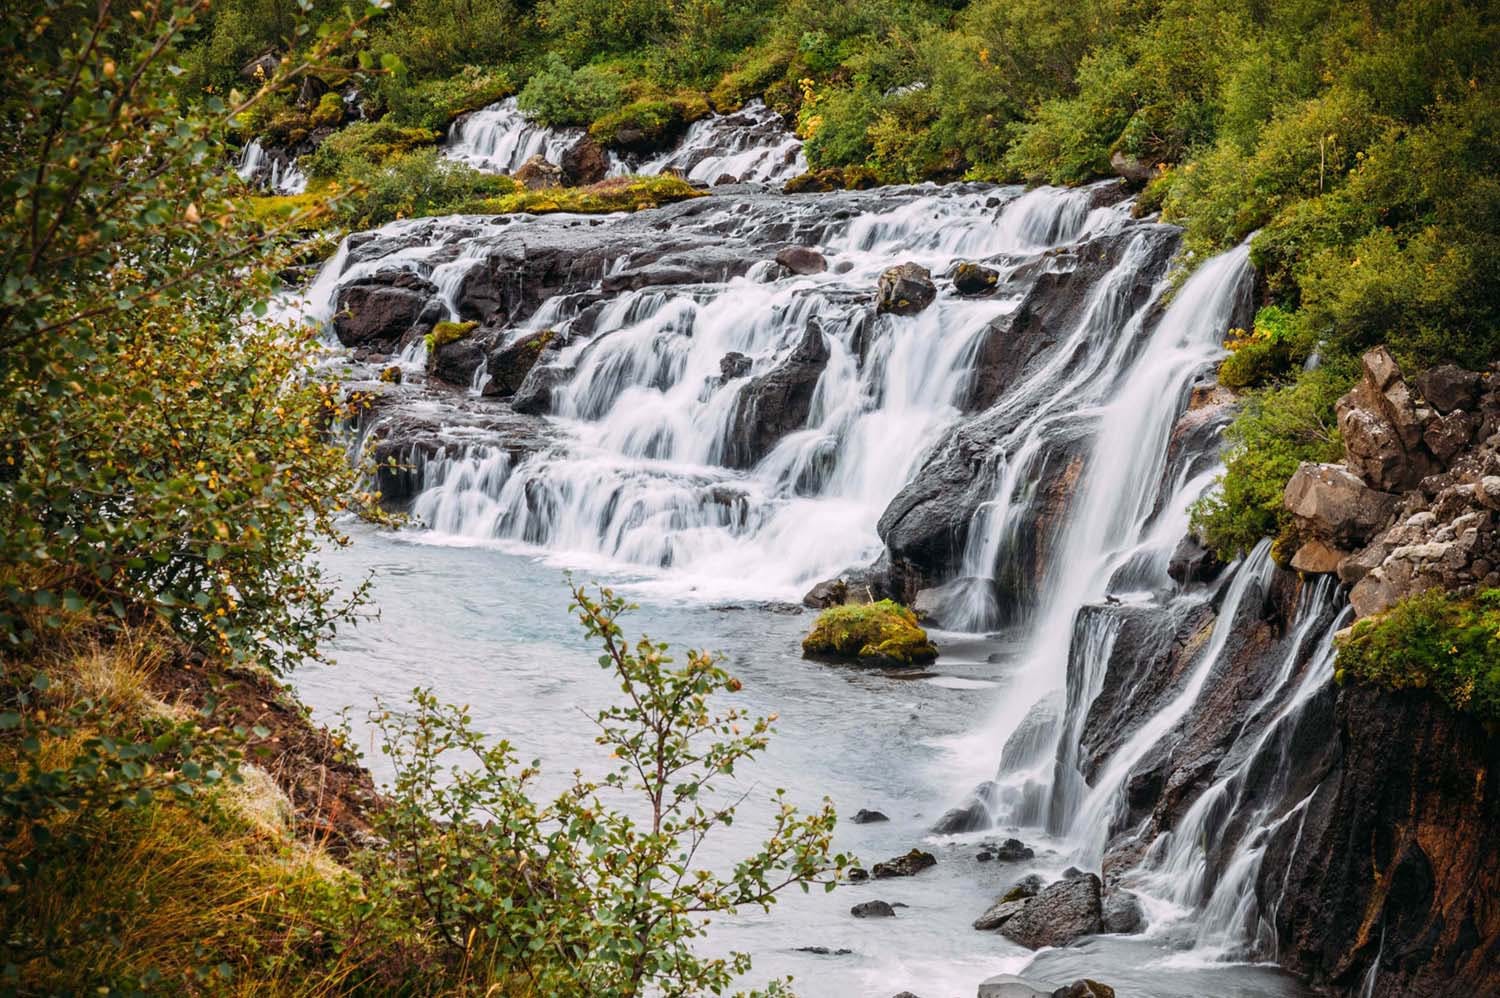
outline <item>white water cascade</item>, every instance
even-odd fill
[[[242,151],[240,160],[235,171],[243,182],[257,184],[277,194],[287,195],[304,193],[308,180],[294,160],[288,160],[281,156],[267,154],[259,139],[253,139]]]
[[[558,163],[566,150],[584,136],[583,129],[551,129],[536,123],[518,109],[516,98],[512,97],[461,117],[451,125],[443,154],[482,171],[506,174],[513,173],[535,155],[541,155],[550,162]]]
[[[732,114],[713,114],[692,124],[675,146],[655,157],[638,161],[611,155],[609,175],[656,175],[672,169],[691,181],[710,185],[725,175],[745,183],[777,184],[808,170],[800,139],[786,129],[782,117],[757,100]],[[557,165],[566,151],[586,135],[580,128],[551,128],[538,124],[520,110],[513,96],[460,118],[451,125],[443,154],[486,172],[511,174],[536,154]]]
[[[1185,407],[1192,383],[1211,366],[1232,318],[1249,294],[1248,249],[1243,246],[1203,264],[1180,288],[1144,346],[1132,357],[1136,337],[1122,337],[1114,352],[1063,380],[1062,388],[1016,402],[1027,412],[1001,458],[996,496],[977,511],[965,555],[965,577],[987,583],[1013,539],[1026,504],[1031,462],[1044,443],[1059,432],[1052,424],[1083,420],[1098,430],[1089,447],[1057,558],[1051,559],[1039,616],[1031,625],[1021,669],[993,724],[993,744],[1008,747],[998,782],[1001,821],[1065,831],[1082,803],[1077,781],[1055,779],[1067,769],[1056,765],[1063,723],[1070,648],[1080,607],[1103,600],[1118,575],[1131,586],[1123,595],[1170,587],[1166,563],[1185,526],[1185,508],[1208,483],[1201,477],[1169,480],[1164,476],[1172,426]],[[1112,642],[1108,634],[1081,643],[1089,659],[1080,666],[1095,684]],[[990,607],[975,596],[972,584],[959,594],[959,622],[983,626]],[[1092,300],[1082,329],[1071,334],[1088,340],[1102,302]],[[1075,699],[1071,715],[1087,710],[1091,695]],[[1159,529],[1157,510],[1173,522],[1171,529]],[[1149,307],[1125,322],[1137,325]]]
[[[798,599],[811,583],[875,558],[882,550],[875,523],[941,435],[961,417],[981,342],[1018,301],[1012,294],[970,300],[946,293],[916,317],[870,316],[868,294],[893,261],[914,260],[941,276],[962,259],[986,259],[1005,275],[1062,265],[1044,254],[1058,246],[1139,227],[1116,267],[1119,287],[1163,263],[1143,248],[1169,231],[1130,221],[1126,206],[1089,210],[1089,192],[988,190],[907,194],[888,207],[823,224],[828,271],[805,278],[759,268],[726,282],[628,291],[605,303],[589,336],[576,338],[555,360],[572,375],[553,395],[552,411],[568,442],[516,463],[493,450],[421,468],[423,518],[457,540],[517,542],[609,562],[657,577],[670,587],[776,599]],[[737,415],[752,381],[794,363],[799,350],[826,355],[801,427],[751,453],[735,440],[749,431]],[[437,237],[380,258],[343,265],[340,284],[391,267],[416,270],[440,285],[477,250],[465,243],[457,256]],[[730,205],[692,224],[751,235],[788,224],[781,211],[817,212],[811,201],[768,199],[772,216]],[[1102,306],[1079,336],[1104,341],[1100,363],[1118,351],[1119,313]],[[749,370],[725,378],[720,365],[732,353],[748,358]],[[527,325],[560,317],[558,303],[547,303]],[[472,505],[467,494],[482,482],[489,502]],[[332,315],[332,305],[312,301],[311,315]],[[331,298],[337,290],[319,278],[320,293]]]
[[[712,184],[726,176],[740,182],[778,184],[807,171],[808,167],[800,139],[786,129],[782,117],[757,99],[733,114],[714,114],[692,124],[675,147],[659,156],[638,164],[617,161],[612,172],[655,175],[674,169],[690,181]]]

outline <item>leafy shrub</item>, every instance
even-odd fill
[[[334,216],[348,228],[368,228],[398,219],[476,210],[480,200],[510,193],[516,189],[515,181],[508,177],[483,173],[463,163],[442,157],[435,148],[394,154],[381,165],[360,176],[357,187],[333,203]]]
[[[469,65],[451,75],[445,75],[437,79],[416,81],[408,77],[392,75],[381,79],[379,92],[391,121],[397,124],[437,131],[443,130],[460,114],[482,108],[506,97],[515,90],[510,75],[505,71]]]
[[[813,170],[864,163],[875,150],[869,134],[880,113],[880,99],[868,88],[856,87],[815,90],[808,85],[800,113],[798,131],[805,139],[805,153]]]
[[[1231,354],[1219,365],[1218,378],[1220,384],[1235,390],[1259,386],[1282,378],[1307,359],[1312,349],[1308,335],[1292,315],[1272,304],[1257,311],[1251,331],[1233,330],[1225,344]]]
[[[396,773],[391,803],[378,820],[396,860],[371,857],[380,866],[371,887],[395,907],[420,914],[457,963],[500,971],[529,982],[532,994],[720,994],[751,965],[746,953],[707,958],[692,946],[706,931],[703,916],[731,913],[747,907],[769,910],[784,889],[821,884],[829,891],[850,860],[830,853],[835,814],[826,799],[818,812],[803,816],[776,790],[767,838],[749,856],[716,870],[694,861],[701,844],[735,819],[740,796],[728,792],[737,770],[765,750],[773,720],[718,706],[742,687],[708,653],[693,651],[677,666],[662,643],[626,640],[618,621],[631,607],[606,588],[595,599],[575,586],[573,607],[587,634],[601,645],[600,665],[619,683],[624,698],[596,714],[599,744],[614,766],[597,782],[576,771],[571,785],[549,803],[533,800],[538,765],[520,766],[508,742],[486,743],[465,709],[440,706],[431,695],[418,690],[411,711],[384,710],[375,718]],[[640,808],[613,806],[624,794]]]
[[[1280,535],[1291,523],[1283,504],[1285,485],[1302,461],[1323,462],[1341,458],[1343,451],[1333,412],[1334,404],[1355,379],[1351,368],[1341,365],[1303,373],[1293,385],[1252,393],[1225,434],[1230,446],[1225,456],[1226,469],[1215,489],[1192,506],[1191,527],[1218,556],[1226,561],[1252,548],[1261,538]]]
[[[690,124],[712,113],[707,103],[701,96],[689,94],[672,97],[639,99],[602,115],[589,127],[590,135],[599,143],[635,152],[647,152],[668,146],[680,136]]]
[[[822,612],[802,645],[805,656],[858,659],[904,664],[927,662],[936,658],[937,651],[911,610],[889,599],[870,604],[837,606]]]
[[[393,157],[436,142],[440,137],[438,132],[425,128],[400,126],[384,121],[371,122],[357,122],[329,136],[313,154],[303,158],[304,168],[310,177],[359,179],[361,174]]]
[[[1340,643],[1336,662],[1340,681],[1355,679],[1395,689],[1431,689],[1453,708],[1473,715],[1491,726],[1500,725],[1500,590],[1491,589],[1463,599],[1438,590],[1428,590],[1399,602],[1384,615],[1360,621]]]
[[[518,102],[520,109],[543,124],[551,127],[586,126],[610,110],[618,107],[621,99],[621,87],[614,75],[596,67],[587,66],[575,71],[555,54],[549,56],[543,69],[529,79],[519,95]]]

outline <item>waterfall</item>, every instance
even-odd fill
[[[756,99],[734,114],[714,114],[695,122],[673,149],[639,164],[617,163],[613,172],[654,175],[674,169],[691,181],[712,184],[726,176],[740,182],[779,184],[808,170],[801,140],[787,130],[781,116]]]
[[[962,418],[981,344],[1018,304],[1015,293],[968,299],[944,292],[920,315],[872,315],[867,302],[881,272],[895,261],[914,260],[942,276],[963,259],[984,259],[1022,286],[1062,264],[1047,254],[1057,247],[1136,230],[1100,297],[1111,300],[1161,266],[1164,228],[1131,221],[1125,209],[1092,207],[1089,190],[960,189],[855,195],[878,209],[836,213],[804,200],[771,198],[697,214],[687,227],[756,241],[789,225],[811,226],[831,267],[825,273],[801,277],[761,265],[730,281],[628,290],[605,301],[587,336],[575,337],[554,360],[570,376],[552,394],[553,420],[566,430],[567,443],[479,477],[456,463],[428,463],[417,513],[433,528],[463,539],[523,543],[628,567],[675,589],[797,600],[810,584],[880,555],[877,519],[943,435]],[[309,309],[313,316],[330,316],[338,284],[391,268],[414,269],[434,282],[454,315],[453,288],[486,251],[483,237],[461,228],[407,222],[381,229],[399,249],[324,271]],[[762,450],[747,451],[744,410],[761,379],[797,365],[801,350],[818,356],[805,418]],[[1123,353],[1116,340],[1136,332],[1103,300],[1093,320],[1055,350],[1054,371],[1075,374],[1066,352],[1100,338],[1096,367]],[[544,329],[566,314],[559,298],[543,304],[526,326]],[[746,357],[747,371],[726,377],[720,368],[731,353]],[[485,491],[487,504],[470,503],[473,490]]]
[[[1003,403],[1026,411],[999,458],[996,495],[976,512],[965,553],[963,576],[972,581],[960,594],[957,619],[972,626],[987,624],[992,611],[983,594],[1020,526],[1035,459],[1046,443],[1082,418],[1098,429],[1083,461],[1084,470],[1057,556],[1050,563],[1040,617],[1032,624],[1021,668],[993,723],[995,745],[1004,745],[1032,717],[1025,736],[1033,752],[1010,751],[1000,776],[1003,821],[1064,831],[1081,805],[1075,780],[1056,781],[1060,713],[1079,608],[1104,599],[1116,574],[1128,564],[1156,566],[1159,576],[1149,582],[1167,589],[1166,559],[1179,536],[1151,530],[1159,501],[1172,425],[1184,409],[1193,380],[1210,368],[1233,316],[1249,294],[1248,247],[1243,245],[1202,264],[1177,293],[1139,351],[1136,336],[1122,335],[1096,363],[1063,370],[1039,395],[1017,393]],[[1099,327],[1120,324],[1123,318],[1109,309],[1108,280],[1100,285],[1070,339],[1096,343]],[[1091,676],[1104,665],[1097,645],[1082,669]],[[1164,508],[1184,508],[1192,497],[1178,488]],[[1125,328],[1139,327],[1152,308],[1148,305],[1124,321]],[[1178,715],[1192,705],[1190,699],[1177,707]],[[1206,485],[1201,477],[1181,487]]]
[[[710,185],[726,175],[742,182],[778,184],[808,170],[801,140],[787,130],[782,117],[757,100],[732,114],[712,114],[692,124],[674,147],[644,161],[611,156],[609,175],[657,175],[671,169],[692,181]],[[553,164],[559,164],[565,152],[586,136],[581,128],[548,128],[531,120],[511,97],[459,118],[450,128],[443,154],[486,172],[511,174],[537,154]]]
[[[563,153],[585,135],[582,129],[552,129],[537,124],[519,110],[516,98],[512,97],[458,118],[450,127],[443,155],[483,171],[506,174],[513,173],[534,156],[541,155],[550,162],[559,163]]]
[[[287,195],[304,193],[307,186],[307,177],[294,161],[279,152],[274,154],[267,153],[258,138],[252,140],[243,150],[235,171],[242,181],[259,186],[276,194]]]

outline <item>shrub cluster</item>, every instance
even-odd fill
[[[1467,712],[1492,727],[1500,725],[1500,590],[1490,589],[1464,599],[1433,589],[1405,599],[1384,615],[1356,623],[1351,634],[1340,642],[1336,663],[1340,681],[1355,679],[1395,689],[1430,689],[1456,710]]]

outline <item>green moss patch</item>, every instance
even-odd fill
[[[804,657],[870,661],[891,664],[912,664],[930,662],[936,658],[937,650],[911,610],[889,599],[877,603],[834,607],[822,612],[802,644]]]
[[[461,340],[469,336],[478,325],[478,321],[452,322],[445,321],[436,324],[426,338],[429,351],[435,350],[441,347]]]
[[[1492,728],[1500,722],[1500,589],[1487,589],[1470,598],[1457,598],[1435,588],[1406,599],[1380,617],[1360,621],[1339,644],[1336,677],[1342,682],[1352,679],[1374,683],[1393,689],[1431,689],[1456,710],[1471,714]]]
[[[651,177],[616,177],[586,187],[521,190],[480,202],[472,209],[477,212],[502,214],[515,213],[545,214],[562,212],[592,214],[642,210],[705,195],[681,178],[668,176]]]
[[[686,94],[667,98],[649,98],[635,101],[601,116],[590,126],[589,133],[597,141],[610,147],[633,152],[649,152],[668,145],[683,133],[690,124],[712,112],[702,95]]]

